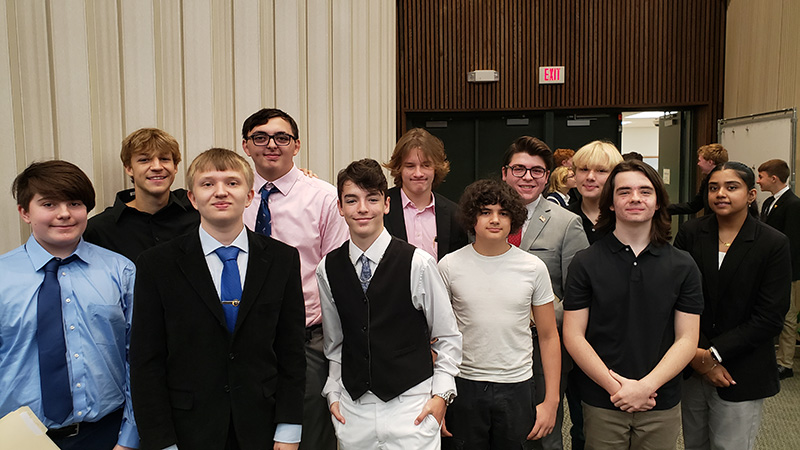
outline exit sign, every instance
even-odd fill
[[[539,84],[564,84],[565,70],[564,66],[543,66],[539,68]]]

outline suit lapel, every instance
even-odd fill
[[[794,195],[790,190],[783,194],[780,198],[771,205],[769,214],[767,217],[765,222],[770,225],[777,228],[781,228],[783,220],[783,216],[790,197]]]
[[[260,292],[261,292],[269,271],[273,257],[268,250],[268,240],[258,238],[255,233],[248,230],[249,255],[248,259],[247,272],[243,289],[242,300],[240,305],[235,328],[234,333],[240,328],[241,324],[246,316],[252,309]]]
[[[756,229],[756,219],[748,215],[742,227],[727,252],[719,271],[719,280],[724,280],[724,284],[720,284],[720,294],[725,295],[728,286],[733,285],[727,281],[736,278],[736,272],[745,260],[754,245]]]
[[[448,205],[443,201],[441,201],[439,194],[434,193],[435,205],[436,239],[438,260],[440,260],[446,255],[449,250],[450,232],[450,222],[449,218],[452,213],[449,209]]]
[[[407,241],[407,233],[404,220],[404,216],[401,197],[400,194],[400,188],[396,187],[387,191],[387,193],[390,197],[390,212],[385,218],[391,233],[402,240]]]
[[[550,219],[551,205],[555,205],[540,196],[538,203],[534,211],[527,228],[521,240],[520,247],[525,250],[529,250],[542,231],[545,226]]]
[[[222,306],[207,265],[198,234],[193,232],[186,237],[181,247],[185,254],[177,261],[180,269],[194,290],[198,297],[205,305],[216,319],[221,327],[227,329]]]

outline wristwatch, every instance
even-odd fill
[[[721,364],[722,360],[722,359],[716,348],[712,345],[709,349],[712,358],[716,363]]]
[[[436,396],[441,398],[445,401],[445,405],[448,406],[452,403],[456,396],[455,392],[451,390],[444,393],[439,393],[433,394]]]

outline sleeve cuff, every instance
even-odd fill
[[[274,441],[282,443],[298,443],[301,441],[302,429],[302,425],[298,424],[292,424],[281,423],[277,424],[274,436]]]
[[[139,448],[140,441],[139,440],[138,430],[137,427],[126,420],[123,420],[118,439],[117,444],[124,447],[135,448]]]

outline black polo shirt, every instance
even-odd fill
[[[90,219],[83,237],[87,241],[123,255],[135,262],[139,255],[145,250],[184,234],[199,224],[200,219],[199,214],[191,204],[184,189],[178,189],[171,192],[168,203],[165,207],[153,214],[146,213],[126,205],[134,199],[134,189],[128,189],[117,193],[114,205],[106,209]]]
[[[570,202],[567,209],[577,215],[581,218],[582,225],[590,245],[592,244],[608,234],[595,230],[595,224],[583,213],[581,206],[581,201],[574,202]]]
[[[674,314],[676,310],[699,315],[703,309],[701,275],[694,261],[689,254],[670,245],[650,245],[636,256],[630,247],[621,243],[612,232],[586,249],[576,254],[569,268],[563,305],[565,310],[577,310],[589,308],[589,318],[586,331],[586,339],[607,366],[624,377],[639,380],[652,371],[675,341]],[[609,399],[610,395],[583,373],[579,373],[578,387],[583,401],[592,406],[617,410]],[[660,410],[672,408],[680,401],[680,374],[658,389],[655,409]]]

